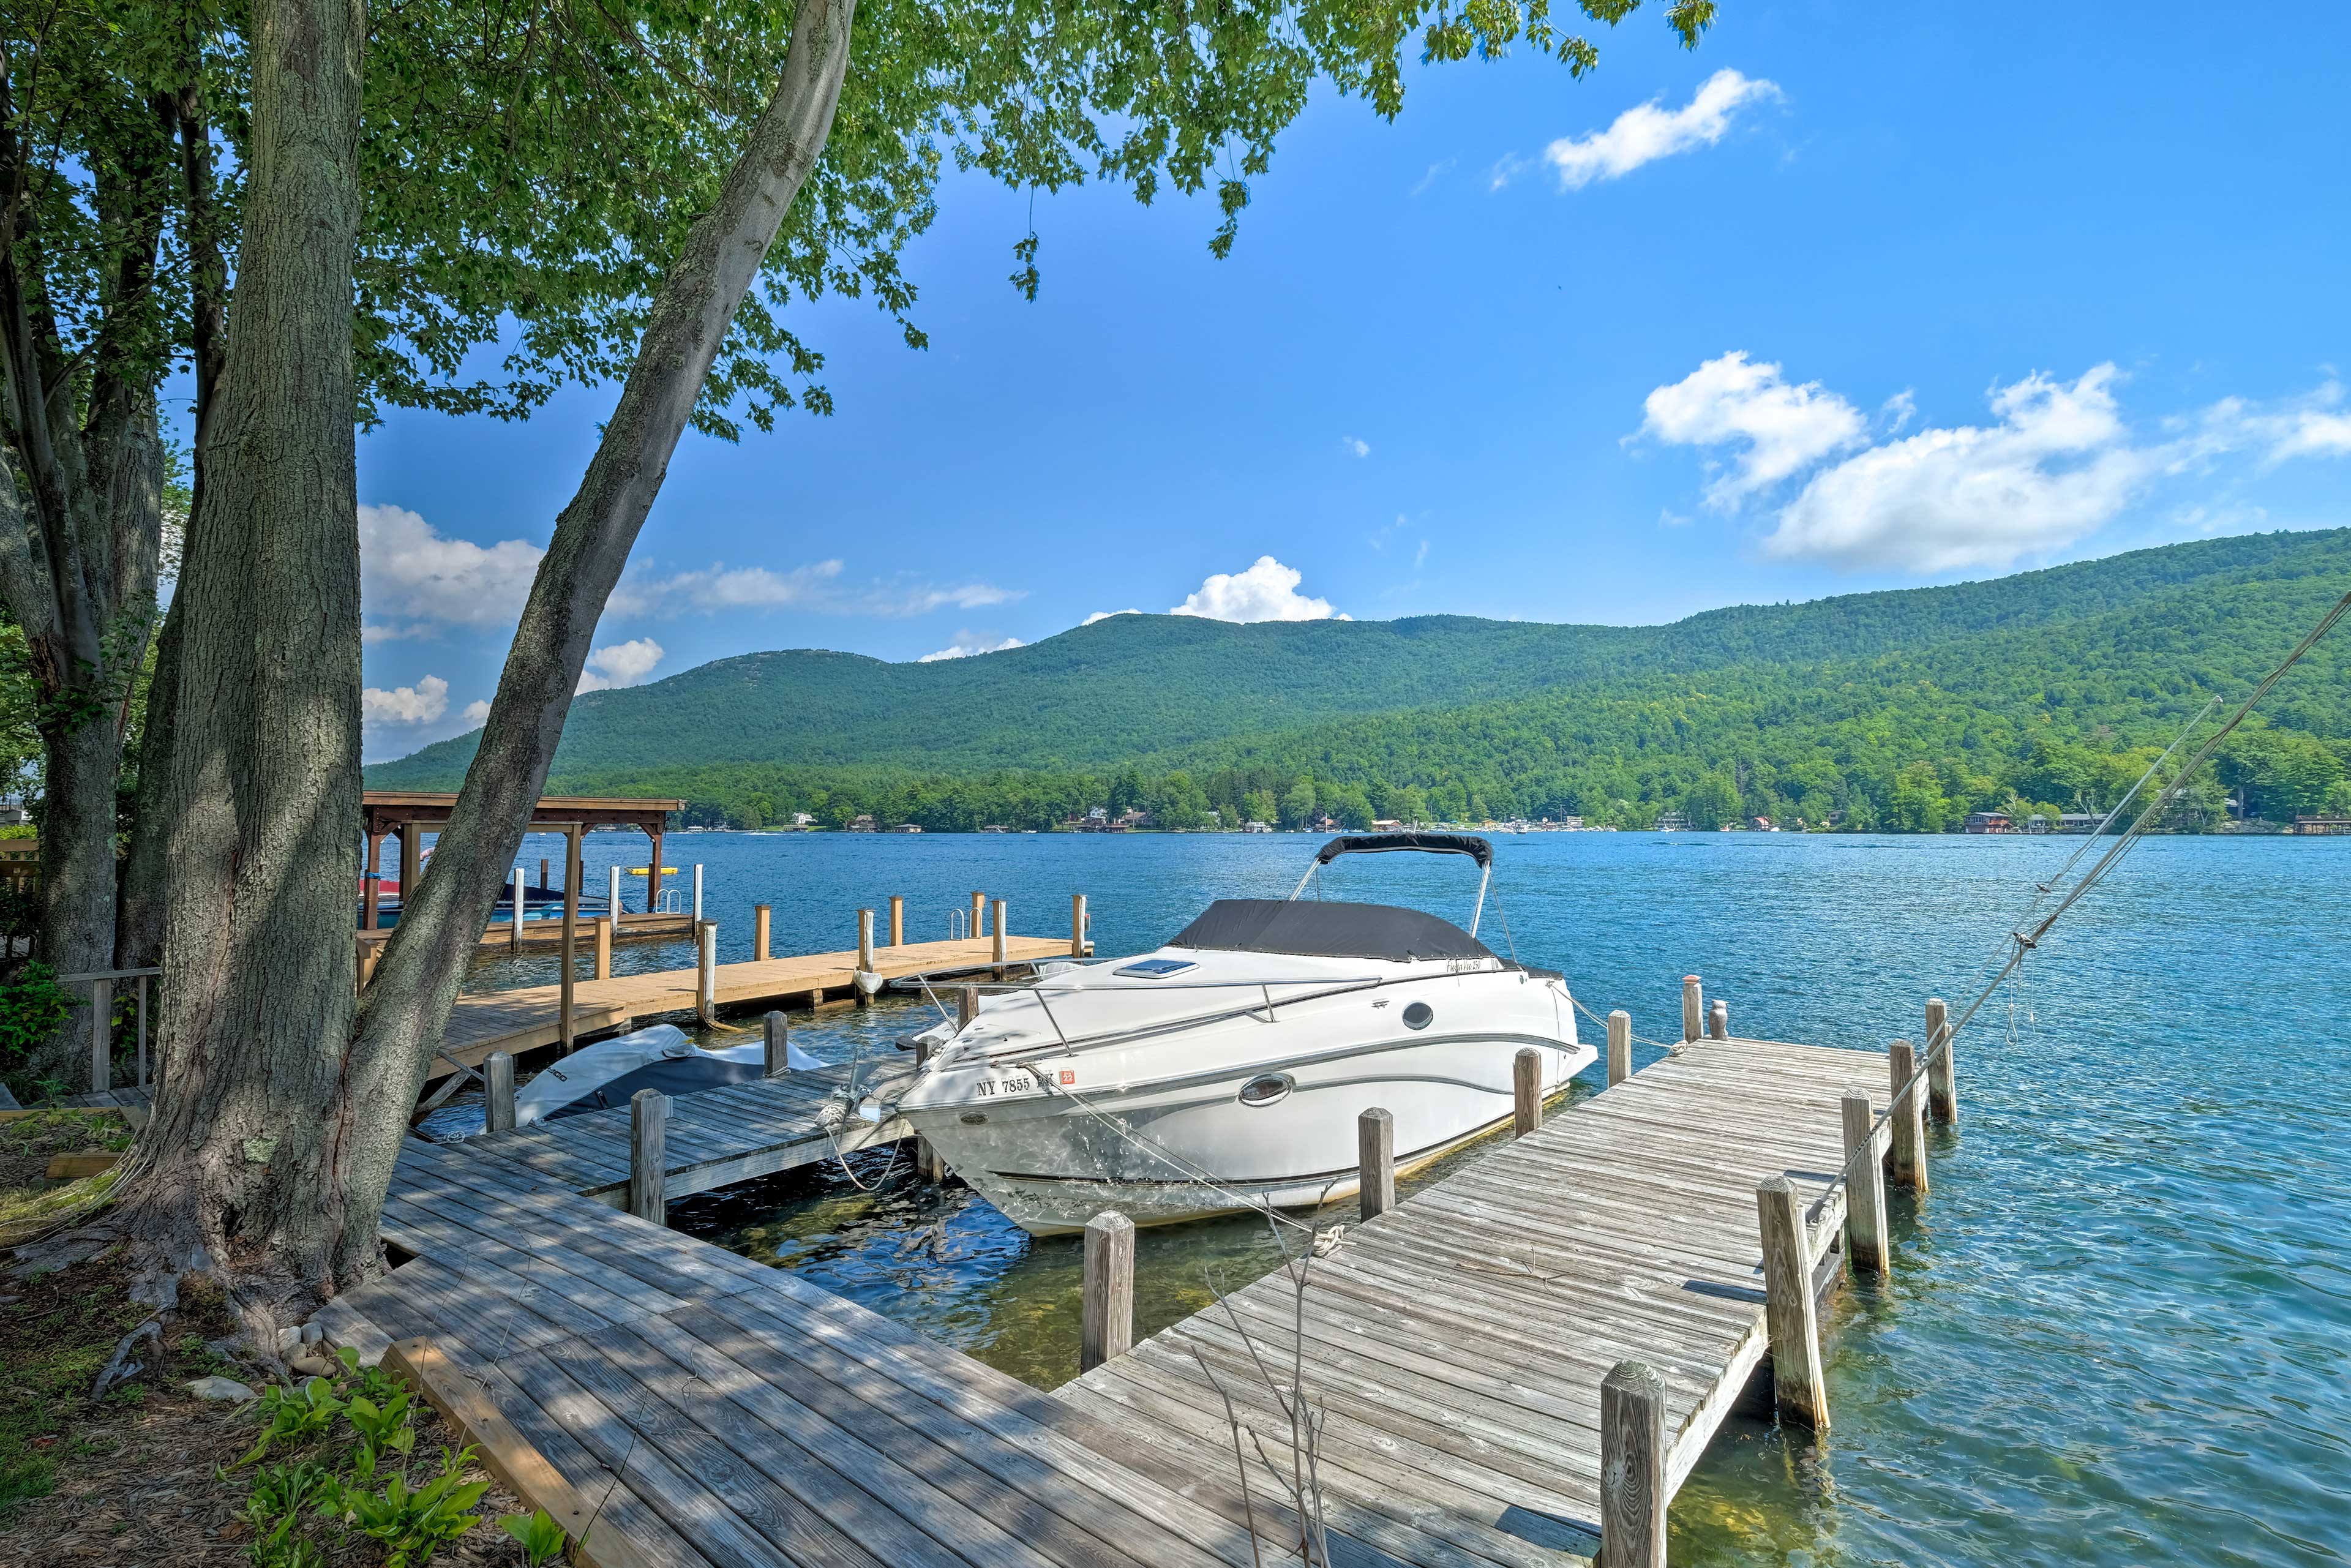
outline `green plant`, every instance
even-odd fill
[[[0,984],[0,1071],[20,1065],[34,1049],[48,1040],[64,1025],[72,1007],[72,996],[57,983],[55,972],[48,965],[36,961],[25,964],[13,977]]]
[[[384,1545],[386,1568],[418,1568],[429,1562],[442,1545],[470,1531],[481,1522],[480,1516],[469,1511],[490,1485],[487,1480],[466,1482],[461,1477],[476,1452],[471,1446],[456,1451],[444,1449],[440,1471],[423,1486],[412,1488],[405,1474],[395,1469],[378,1490],[347,1480],[337,1484],[330,1515]]]
[[[415,1433],[411,1418],[411,1399],[406,1390],[397,1388],[381,1403],[357,1394],[344,1406],[345,1416],[360,1436],[360,1443],[354,1463],[362,1474],[371,1476],[386,1448],[404,1458],[413,1450]]]
[[[329,1467],[315,1462],[263,1466],[256,1471],[249,1495],[240,1516],[255,1531],[248,1553],[256,1568],[322,1568],[325,1555],[316,1544],[295,1535],[305,1509],[320,1504],[334,1495],[337,1482]]]
[[[506,1515],[499,1520],[499,1526],[518,1542],[524,1551],[527,1568],[542,1568],[557,1561],[569,1544],[568,1534],[543,1508],[528,1514]]]
[[[277,1442],[306,1440],[328,1430],[345,1407],[324,1377],[311,1377],[293,1391],[273,1385],[263,1392],[259,1411],[266,1424],[254,1448],[236,1462],[240,1466],[259,1459]]]

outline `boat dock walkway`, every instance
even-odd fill
[[[1594,1552],[1610,1507],[1649,1499],[1653,1523],[1766,1360],[1809,1354],[1820,1401],[1814,1296],[1841,1274],[1849,1092],[1887,1099],[1887,1055],[1734,1039],[1701,1039],[1423,1188],[1305,1264],[1302,1293],[1280,1270],[1134,1345],[1051,1395],[1039,1392],[814,1286],[611,1208],[620,1112],[455,1145],[408,1144],[383,1216],[385,1239],[412,1260],[324,1310],[328,1337],[374,1357],[396,1344],[447,1358],[497,1433],[577,1498],[606,1500],[582,1561],[685,1564],[1245,1564],[1297,1552],[1284,1490],[1292,1430],[1275,1384],[1302,1388],[1322,1421],[1315,1461],[1334,1565],[1540,1568]],[[820,1074],[799,1073],[671,1103],[680,1182],[720,1186],[730,1129],[808,1117]],[[1662,1374],[1662,1430],[1604,1460],[1603,1414],[1629,1360]],[[1770,1294],[1758,1199],[1777,1202],[1779,1177],[1792,1185],[1775,1275],[1804,1288]],[[1801,1297],[1803,1343],[1766,1324]],[[1250,1453],[1244,1496],[1234,1430]],[[1625,1453],[1648,1455],[1652,1472],[1627,1470]]]
[[[510,1054],[557,1043],[560,1037],[560,983],[459,996],[444,1030],[443,1051],[427,1075],[430,1082],[455,1071],[449,1059],[475,1068],[495,1051]],[[718,1009],[816,1003],[850,997],[860,954],[851,950],[715,965],[713,990]],[[571,1013],[576,1039],[632,1030],[660,1015],[696,1012],[700,971],[687,968],[575,981]],[[1071,938],[1008,936],[999,943],[994,936],[872,947],[870,971],[889,978],[922,974],[967,973],[1070,956]]]

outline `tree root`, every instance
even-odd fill
[[[141,1369],[139,1364],[126,1361],[130,1353],[142,1339],[154,1341],[159,1354],[161,1348],[161,1314],[145,1321],[121,1338],[93,1385],[90,1396],[92,1402],[98,1401],[114,1385],[136,1376]]]

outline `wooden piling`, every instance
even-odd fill
[[[1701,977],[1693,974],[1684,977],[1682,1006],[1684,1043],[1694,1041],[1700,1037],[1703,1009]]]
[[[771,956],[771,904],[758,904],[754,905],[754,956],[757,962],[768,962]]]
[[[523,949],[524,935],[524,912],[527,906],[526,871],[518,864],[512,872],[512,917],[510,932],[510,946],[512,953],[519,955]]]
[[[665,1129],[669,1105],[668,1098],[656,1090],[640,1090],[632,1098],[631,1164],[628,1189],[628,1213],[658,1225],[666,1224]]]
[[[1726,1041],[1729,1038],[1727,1001],[1718,999],[1710,1004],[1708,1018],[1708,1032],[1710,1039]]]
[[[904,926],[905,900],[904,895],[894,894],[889,896],[889,945],[893,947],[904,946],[905,942]]]
[[[113,984],[110,977],[91,980],[90,1092],[99,1093],[110,1091],[110,1040]]]
[[[423,826],[411,821],[401,827],[400,897],[403,913],[413,904],[418,895],[423,874]]]
[[[568,1056],[576,1045],[575,1004],[580,883],[581,879],[580,857],[583,823],[574,822],[568,825],[565,848],[566,867],[560,935],[561,956],[559,1005],[559,1043],[561,1053]]]
[[[1008,935],[1007,924],[1007,901],[998,897],[991,902],[990,915],[992,944],[992,959],[1000,979],[1008,957]]]
[[[967,936],[973,939],[977,939],[983,935],[987,898],[983,891],[975,890],[970,895],[969,923]]]
[[[1517,1052],[1513,1064],[1514,1135],[1523,1137],[1538,1130],[1541,1121],[1541,1053],[1532,1047],[1524,1047]]]
[[[976,986],[967,984],[956,988],[957,1033],[968,1027],[977,1018],[978,1011],[978,993]]]
[[[607,981],[612,977],[614,924],[611,915],[602,915],[593,920],[594,978]]]
[[[1830,1426],[1804,1220],[1796,1187],[1785,1175],[1767,1178],[1756,1188],[1766,1292],[1766,1319],[1771,1355],[1775,1403],[1782,1416],[1826,1431]]]
[[[1910,1082],[1917,1071],[1914,1045],[1905,1039],[1893,1041],[1889,1050],[1890,1079],[1894,1095],[1890,1121],[1890,1175],[1894,1184],[1923,1196],[1928,1191],[1922,1119],[1923,1086]]]
[[[1926,1040],[1928,1054],[1928,1111],[1935,1123],[1949,1124],[1957,1123],[1954,1042],[1948,1020],[1948,1006],[1942,998],[1930,998],[1926,1004]]]
[[[550,879],[550,857],[541,857],[539,867],[538,887],[541,892],[551,891],[552,885]]]
[[[1395,1172],[1394,1154],[1394,1117],[1383,1107],[1363,1111],[1358,1116],[1360,1218],[1365,1222],[1395,1207]]]
[[[607,887],[607,913],[617,927],[622,910],[622,868],[616,863],[608,868]]]
[[[700,862],[695,862],[692,873],[692,918],[697,925],[704,919],[704,865]]]
[[[1631,1076],[1631,1040],[1629,1014],[1625,1009],[1614,1009],[1608,1015],[1606,1040],[1607,1044],[1606,1065],[1607,1084],[1612,1088]]]
[[[917,1176],[920,1179],[935,1183],[944,1178],[945,1169],[944,1163],[927,1139],[918,1134],[914,1138],[914,1163]],[[914,1047],[914,1061],[916,1075],[920,1075],[933,1053],[933,1041],[917,1037]]]
[[[1842,1096],[1841,1105],[1847,1191],[1845,1236],[1848,1262],[1856,1274],[1884,1275],[1890,1270],[1889,1233],[1883,1169],[1875,1151],[1872,1103],[1865,1093],[1850,1091]]]
[[[869,908],[858,910],[856,967],[864,975],[873,974],[875,962],[874,954],[874,911]],[[860,1008],[870,1007],[872,998],[863,983],[852,983],[852,998]]]
[[[771,1010],[764,1015],[765,1064],[765,1077],[775,1078],[786,1075],[790,1070],[789,1052],[789,1034],[786,1015],[778,1010]]]
[[[706,1026],[716,1025],[716,922],[698,922],[695,927],[696,938],[696,967],[695,1004],[698,1019]]]
[[[484,1065],[486,1089],[485,1130],[492,1134],[512,1131],[516,1124],[514,1061],[510,1053],[494,1051],[486,1060]]]
[[[1087,915],[1087,895],[1081,892],[1071,895],[1071,957],[1082,959],[1085,956]]]
[[[1125,1215],[1106,1210],[1087,1222],[1084,1231],[1081,1374],[1127,1353],[1132,1346],[1134,1247],[1134,1226]]]
[[[1601,1563],[1606,1568],[1667,1568],[1667,1510],[1666,1414],[1667,1388],[1662,1374],[1645,1363],[1630,1360],[1617,1364],[1604,1378],[1601,1387]]]

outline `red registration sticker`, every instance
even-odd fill
[[[1074,1085],[1077,1076],[1073,1070],[1061,1070],[1059,1073],[1059,1082],[1063,1085]]]

